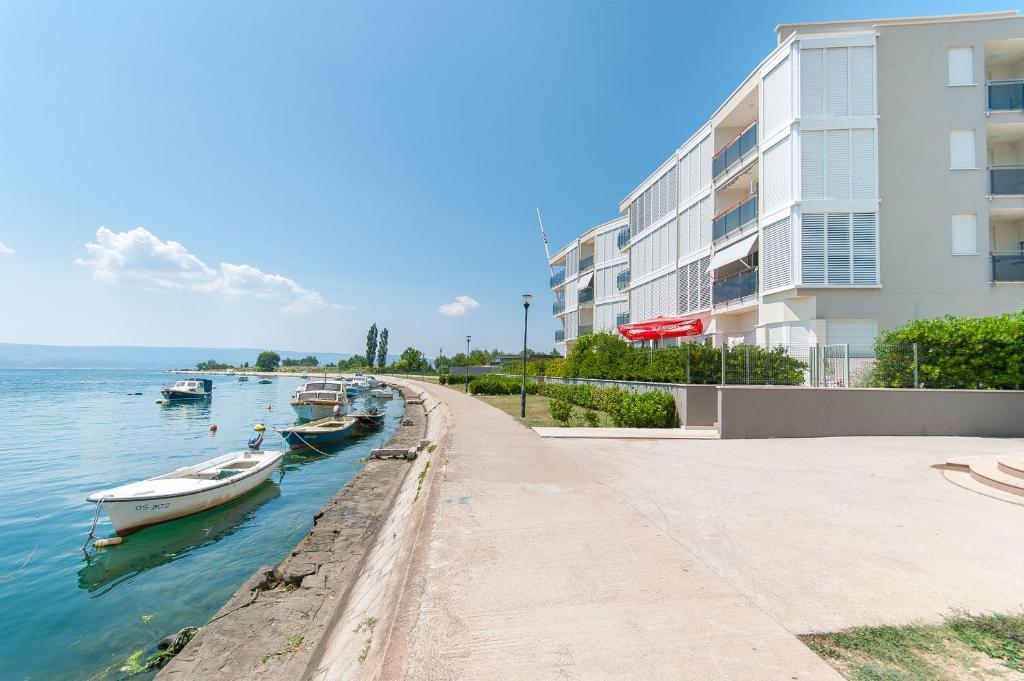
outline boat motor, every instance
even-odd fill
[[[249,439],[248,444],[249,449],[255,451],[260,449],[260,447],[264,440],[263,432],[265,431],[265,426],[262,424],[257,424],[254,428],[255,434]]]

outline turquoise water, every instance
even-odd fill
[[[235,377],[215,377],[214,397],[206,404],[157,405],[160,387],[175,378],[155,371],[65,370],[0,370],[0,482],[0,679],[121,679],[117,666],[127,656],[184,627],[203,625],[259,566],[278,563],[312,526],[312,514],[358,471],[365,456],[394,432],[404,408],[398,399],[380,405],[388,413],[386,430],[352,440],[328,455],[288,455],[282,470],[251,494],[218,509],[143,530],[116,547],[98,550],[90,560],[80,550],[92,521],[94,507],[83,500],[92,491],[156,475],[230,451],[244,449],[256,422],[268,425],[264,450],[283,448],[282,440],[271,428],[295,423],[287,398],[302,379],[275,377],[273,384],[239,383]],[[114,536],[105,514],[96,532],[98,537]],[[212,422],[219,426],[215,436],[209,432]]]

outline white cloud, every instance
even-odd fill
[[[5,245],[4,243],[0,242],[0,255],[14,255],[15,251],[11,248]]]
[[[453,317],[463,316],[479,306],[479,302],[469,296],[461,295],[456,298],[455,302],[443,304],[438,307],[438,311],[444,316]]]
[[[147,286],[180,291],[217,294],[229,297],[253,296],[258,299],[280,303],[282,313],[307,314],[321,309],[342,307],[326,302],[320,293],[307,289],[288,277],[266,273],[250,265],[222,263],[216,268],[209,266],[177,241],[163,241],[143,227],[115,233],[104,226],[97,230],[95,242],[85,244],[89,257],[74,260],[77,265],[91,267],[93,278],[101,281]]]

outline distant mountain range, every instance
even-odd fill
[[[0,368],[94,368],[157,369],[192,368],[199,362],[212,359],[225,363],[237,365],[247,361],[252,366],[258,354],[266,348],[202,348],[180,347],[112,346],[60,346],[0,343]],[[282,358],[301,358],[311,354],[317,357],[321,364],[335,363],[352,355],[343,353],[276,350]]]

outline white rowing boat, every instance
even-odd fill
[[[100,504],[105,509],[118,536],[128,535],[149,526],[198,513],[229,502],[252,491],[267,479],[280,464],[286,452],[249,450],[228,453],[192,466],[183,467],[164,475],[93,493],[87,497],[87,501]]]

